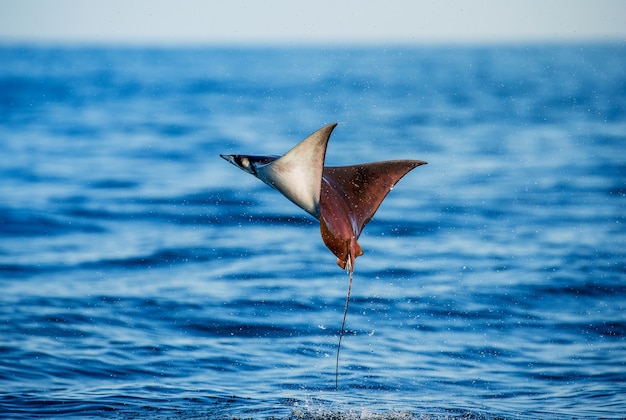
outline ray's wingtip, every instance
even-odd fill
[[[324,126],[319,130],[317,131],[324,131],[328,132],[328,137],[336,127],[338,124],[337,122],[333,122]]]
[[[428,162],[420,160],[411,160],[411,161],[414,166],[414,168],[417,167],[428,164]]]

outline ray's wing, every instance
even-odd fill
[[[219,155],[234,165],[260,179],[273,188],[279,191],[290,200],[317,219],[319,219],[319,206],[322,177],[326,150],[330,135],[337,124],[333,123],[318,130],[302,141],[282,156],[224,155]]]
[[[356,165],[335,167],[325,167],[323,172],[320,203],[320,227],[322,238],[327,247],[335,254],[339,266],[352,272],[355,259],[364,253],[357,241],[363,228],[371,219],[388,193],[399,180],[410,171],[416,167],[427,163],[419,160],[395,160]]]
[[[320,194],[326,149],[330,135],[337,124],[333,123],[319,129],[278,159],[257,168],[258,177],[279,191],[294,203],[316,218],[319,218],[319,208]]]

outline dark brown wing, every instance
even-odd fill
[[[324,167],[322,179],[320,203],[320,229],[323,240],[326,245],[338,258],[337,262],[340,267],[353,271],[354,260],[364,253],[357,241],[363,228],[371,219],[388,193],[403,176],[416,167],[427,163],[419,160],[395,160],[356,165],[336,167]]]

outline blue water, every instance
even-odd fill
[[[268,418],[621,418],[626,415],[626,46],[582,44],[539,46],[380,48],[257,48],[167,49],[4,46],[0,51],[0,409],[1,417]],[[218,153],[281,154],[324,124],[340,122],[330,141],[326,162],[336,165],[400,158],[421,159],[430,163],[411,172],[393,189],[360,239],[365,254],[357,262],[339,369],[339,389],[334,390],[335,355],[348,279],[323,244],[315,221],[272,189],[219,158]]]

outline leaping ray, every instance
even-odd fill
[[[336,388],[338,384],[338,361],[350,296],[355,259],[364,253],[357,241],[364,227],[371,219],[386,196],[400,179],[414,168],[428,163],[420,160],[396,160],[346,166],[324,166],[326,150],[330,135],[337,124],[332,123],[316,131],[282,156],[224,155],[220,156],[241,169],[255,176],[279,191],[290,200],[320,221],[321,236],[326,246],[337,258],[337,264],[348,271],[350,276],[348,290],[338,344],[336,363]]]

